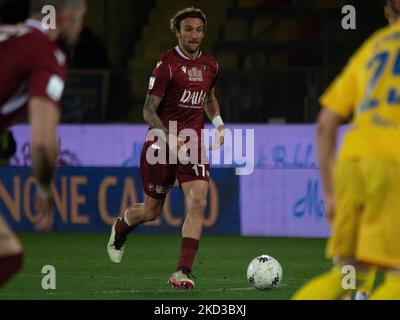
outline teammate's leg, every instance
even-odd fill
[[[359,221],[364,209],[363,202],[364,204],[364,186],[362,182],[360,171],[358,163],[348,162],[337,163],[334,168],[334,181],[336,201],[336,207],[334,219],[332,227],[332,234],[328,242],[327,249],[327,255],[335,260],[336,266],[330,271],[310,281],[305,285],[294,295],[293,299],[305,300],[312,299],[337,299],[343,296],[345,291],[342,285],[342,266],[347,265],[351,265],[355,266],[355,259],[357,243],[357,237],[359,226]]]
[[[400,191],[400,165],[391,161],[384,161],[380,159],[367,159],[363,164],[365,168],[365,181],[368,181],[367,185],[368,197],[372,199],[365,216],[366,221],[363,231],[358,252],[360,259],[373,262],[382,267],[386,266],[385,271],[385,280],[376,290],[372,292],[370,299],[376,300],[385,299],[400,299],[400,219],[399,215],[400,209],[399,193]],[[387,270],[387,266],[392,266],[388,269]]]
[[[23,250],[22,246],[14,234],[8,226],[5,220],[0,216],[0,287],[10,278],[15,274],[21,269],[23,260]]]
[[[366,292],[365,288],[370,288],[371,280],[375,280],[376,269],[354,260],[354,258],[336,258],[336,266],[326,273],[313,279],[296,292],[292,299],[295,300],[335,300],[343,297],[345,293],[350,294],[349,300],[357,289],[357,293],[362,292]],[[350,289],[350,291],[343,287],[344,276],[347,276],[347,273],[342,271],[343,266],[354,266],[356,273],[355,283],[356,287]],[[373,271],[372,276],[371,275],[370,271]],[[365,299],[357,299],[360,300],[367,300]],[[371,289],[367,292],[370,293]]]
[[[292,298],[292,300],[334,300],[338,299],[343,295],[344,291],[341,284],[342,278],[341,267],[335,266],[329,271],[321,275],[314,278],[307,283],[296,292]]]
[[[370,300],[400,300],[400,272],[397,268],[397,270],[393,270],[385,272],[385,279],[381,286],[378,287],[372,294],[370,298]]]
[[[374,286],[377,273],[377,268],[375,267],[371,267],[366,270],[361,270],[357,272],[357,291],[355,296],[355,300],[365,300],[369,299],[370,296]]]
[[[204,213],[207,203],[207,197],[209,184],[208,181],[200,180],[196,180],[181,184],[185,199],[186,211],[186,215],[182,230],[182,234],[180,258],[177,267],[177,272],[173,274],[169,280],[169,283],[175,287],[178,287],[188,289],[193,289],[194,283],[190,278],[192,266],[198,249],[203,226]]]
[[[152,198],[146,194],[144,196],[144,203],[134,205],[123,213],[123,216],[118,218],[117,219],[113,226],[110,238],[107,246],[107,250],[111,261],[118,264],[121,260],[124,252],[124,244],[127,238],[128,234],[141,224],[155,220],[161,213],[165,200],[165,198],[161,199]]]

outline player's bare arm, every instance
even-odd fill
[[[168,136],[171,135],[157,114],[157,110],[162,100],[161,98],[155,95],[147,94],[143,110],[143,115],[144,119],[152,129],[159,129],[163,131],[165,133],[167,141],[169,141]],[[183,145],[183,141],[178,141],[178,149]],[[175,142],[177,139],[175,136],[173,139]]]
[[[321,175],[324,191],[326,203],[326,209],[328,221],[332,222],[334,215],[335,204],[332,171],[335,155],[337,131],[338,126],[345,121],[335,112],[327,108],[323,108],[319,115],[317,125],[317,145],[319,162]]]
[[[42,217],[36,226],[37,230],[41,231],[45,231],[51,226],[53,217],[53,204],[51,188],[51,184],[54,174],[54,169],[58,153],[57,130],[56,130],[60,117],[60,110],[55,104],[48,99],[33,97],[30,101],[28,106],[30,123],[32,128],[32,139],[31,148],[32,168],[33,174],[38,182],[37,205]]]
[[[162,100],[161,98],[155,95],[147,94],[143,110],[143,117],[144,119],[152,129],[159,129],[165,132],[166,136],[168,134],[168,130],[163,123],[157,114],[157,110]]]
[[[222,146],[224,143],[224,125],[221,119],[220,108],[220,106],[218,100],[215,95],[215,88],[212,88],[208,96],[205,106],[205,111],[207,115],[207,116],[217,129],[218,131],[213,146],[210,147],[211,150],[215,150]]]
[[[207,115],[207,116],[212,122],[215,117],[220,116],[220,108],[219,103],[215,95],[215,88],[212,88],[208,96],[205,107],[205,111]],[[222,130],[223,128],[223,124],[219,129],[217,130]]]

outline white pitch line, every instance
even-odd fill
[[[114,294],[147,294],[151,293],[160,294],[171,294],[182,293],[187,294],[193,291],[170,288],[172,289],[160,289],[144,290],[136,289],[122,290],[118,290],[96,291],[92,292],[94,296],[97,294],[105,295]],[[218,289],[194,289],[195,291],[202,292],[221,292],[232,291],[230,292],[237,291],[252,291],[257,289],[249,288],[228,288],[224,289],[220,288]],[[47,292],[46,295],[76,295],[76,292],[69,292],[64,291],[60,292]],[[81,292],[82,295],[86,293]]]
[[[170,290],[165,289],[151,290],[139,290],[135,289],[129,290],[118,290],[102,291],[101,294],[114,294],[131,293],[135,294],[148,293],[165,293],[169,294],[174,293],[172,294],[179,293],[186,293],[187,295],[188,291],[187,290],[183,290],[171,288]],[[236,291],[250,291],[255,290],[252,288],[220,288],[216,289],[198,289],[199,292],[217,292]],[[195,290],[196,292],[196,289],[192,289]]]
[[[183,290],[175,289],[171,288],[170,290],[165,289],[151,290],[140,290],[136,289],[128,290],[115,290],[101,291],[101,294],[106,294],[131,293],[154,293],[152,292],[161,293],[175,293],[180,292],[185,293],[189,292],[187,290]],[[194,291],[205,292],[220,292],[233,291],[231,292],[238,291],[259,291],[261,292],[263,290],[258,290],[254,288],[248,287],[244,288],[229,288],[207,289],[199,289],[197,288],[193,289]],[[283,284],[278,287],[286,287],[289,285],[285,284]],[[266,292],[270,290],[265,290]]]
[[[139,289],[117,290],[113,290],[93,291],[89,292],[94,296],[98,295],[123,294],[138,294],[136,295],[145,294],[189,294],[192,292],[200,292],[198,293],[207,292],[213,293],[222,292],[244,292],[249,291],[260,292],[268,292],[274,290],[258,290],[254,288],[250,287],[242,287],[238,288],[213,288],[215,289],[198,288],[192,289],[195,291],[190,291],[179,289],[170,288],[168,289],[153,289],[143,290]],[[57,290],[57,291],[46,292],[45,295],[49,296],[68,295],[76,295],[77,292]],[[21,292],[13,292],[11,293],[7,293],[7,295],[12,296],[21,294]],[[279,289],[281,287],[288,287],[288,284],[282,284],[275,289]],[[88,292],[81,292],[81,294],[86,295]],[[37,292],[31,294],[37,296]]]
[[[142,290],[138,289],[120,290],[107,290],[94,292],[94,295],[99,294],[105,295],[114,294],[147,294],[151,293],[166,294],[174,294],[179,293],[186,294],[191,291],[176,289],[170,288],[172,289],[160,289]],[[243,288],[225,288],[205,289],[201,288],[201,289],[194,288],[194,292],[198,291],[199,292],[231,292],[250,291],[261,292],[264,290],[258,290],[254,288],[249,287]],[[49,292],[46,294],[51,295],[71,294],[76,294],[76,292],[67,292]],[[283,284],[279,287],[287,287],[287,284]],[[266,293],[271,290],[265,290]]]
[[[76,274],[72,275],[64,276],[62,275],[58,277],[69,278],[74,278],[91,279],[95,280],[102,279],[127,279],[127,277],[122,275],[92,275],[94,276],[87,275],[82,275]],[[220,282],[241,283],[246,282],[246,280],[232,279],[233,280],[223,279],[205,278],[201,278],[201,281],[208,282],[206,281],[213,282]],[[42,276],[35,274],[22,274],[18,276],[20,277],[18,278],[33,278],[42,279]],[[147,277],[143,277],[140,279],[144,280],[148,280],[164,282],[164,279],[168,279],[168,275],[164,278]]]

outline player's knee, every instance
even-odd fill
[[[189,208],[190,208],[195,211],[198,211],[203,212],[204,210],[207,206],[207,199],[205,196],[199,195],[194,195],[188,199],[189,204]]]

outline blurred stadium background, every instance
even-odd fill
[[[317,110],[317,98],[326,86],[339,71],[349,56],[369,34],[384,24],[382,1],[299,0],[134,0],[88,0],[89,8],[86,19],[86,26],[79,43],[70,57],[71,73],[64,110],[64,121],[70,123],[108,123],[113,122],[142,123],[141,111],[150,73],[160,53],[174,44],[175,40],[169,29],[169,18],[180,8],[192,5],[201,7],[207,14],[209,22],[204,49],[215,56],[222,65],[218,89],[223,109],[224,118],[229,122],[267,123],[277,118],[289,123],[308,123],[314,121]],[[3,21],[9,22],[24,21],[28,11],[29,0],[1,0]],[[355,5],[357,10],[357,29],[348,31],[341,29],[341,8],[347,4]],[[91,97],[86,90],[94,93]]]
[[[383,14],[383,1],[288,0],[88,0],[88,10],[85,26],[78,44],[69,53],[70,70],[63,105],[63,124],[60,129],[61,150],[56,181],[58,215],[53,233],[45,235],[30,234],[35,216],[32,200],[32,181],[29,175],[29,130],[22,124],[13,129],[17,145],[9,166],[0,166],[0,211],[19,234],[27,251],[25,270],[0,293],[0,298],[9,299],[113,299],[287,299],[302,282],[326,268],[328,262],[323,260],[324,239],[296,239],[299,238],[325,238],[328,234],[316,159],[313,126],[318,110],[318,97],[341,69],[354,50],[376,29],[386,24]],[[142,118],[142,109],[150,74],[161,52],[175,45],[175,40],[169,29],[169,19],[178,9],[192,5],[199,7],[207,14],[209,25],[203,49],[216,57],[222,67],[216,89],[224,119],[231,129],[255,129],[255,171],[251,177],[235,176],[234,166],[215,169],[205,225],[205,235],[195,267],[199,277],[197,293],[187,296],[164,288],[166,278],[174,267],[178,255],[179,231],[182,223],[183,207],[180,192],[174,188],[161,219],[140,229],[128,242],[127,260],[120,266],[113,266],[107,259],[105,248],[110,223],[120,210],[142,198],[138,166],[138,157],[146,128]],[[244,275],[249,260],[260,254],[272,254],[282,263],[284,271],[283,287],[272,292],[262,293],[249,289]],[[24,21],[28,14],[29,0],[0,0],[1,21],[6,24]],[[41,268],[44,264],[53,264],[59,269],[59,284],[57,292],[45,292],[40,288]],[[347,4],[355,5],[357,12],[357,30],[343,30],[341,8]]]

